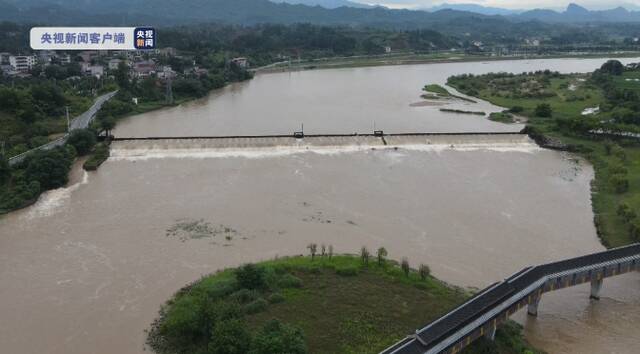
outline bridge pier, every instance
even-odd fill
[[[593,279],[591,282],[591,291],[590,298],[592,299],[599,300],[600,298],[600,294],[603,283],[603,279]]]
[[[528,305],[528,309],[527,311],[528,315],[535,317],[537,317],[539,304],[541,300],[541,296],[536,298]]]
[[[496,340],[495,339],[495,338],[497,327],[494,326],[486,332],[485,331],[484,337],[489,340],[492,341]]]

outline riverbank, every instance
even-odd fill
[[[640,56],[640,52],[627,52],[621,53],[617,52],[589,54],[573,54],[513,56],[505,57],[506,56],[475,55],[452,52],[454,53],[436,54],[426,54],[388,55],[361,57],[352,57],[322,58],[309,61],[293,62],[290,64],[286,62],[272,64],[261,68],[257,68],[253,70],[256,74],[292,71],[345,68],[368,67],[396,65],[405,65],[428,64],[451,63],[507,61],[522,60],[557,59],[579,59],[616,58],[628,58]]]
[[[405,336],[413,330],[442,315],[469,297],[465,291],[448,285],[430,276],[428,267],[421,265],[418,270],[410,269],[408,263],[401,264],[386,259],[386,251],[382,251],[380,259],[363,249],[361,256],[333,255],[333,247],[312,245],[315,256],[282,258],[220,272],[205,277],[179,291],[163,308],[149,333],[148,343],[157,353],[192,352],[208,346],[210,350],[243,339],[247,348],[260,353],[265,328],[275,319],[298,335],[288,340],[297,339],[295,348],[283,347],[277,350],[298,353],[377,353]],[[495,342],[483,341],[472,345],[464,353],[539,353],[524,341],[520,327],[511,323],[499,331]],[[201,332],[203,323],[215,333],[234,324],[236,329],[224,339],[209,336],[209,331]]]
[[[539,72],[525,75],[491,74],[476,76],[461,76],[449,78],[448,84],[463,93],[480,98],[498,106],[505,107],[507,113],[516,113],[527,117],[528,121],[525,131],[542,147],[575,153],[591,163],[595,171],[595,177],[591,185],[591,197],[595,225],[602,244],[610,248],[627,245],[638,241],[638,235],[634,228],[636,211],[640,209],[640,167],[637,163],[640,159],[640,148],[637,139],[618,136],[609,136],[592,134],[587,126],[611,119],[606,117],[591,118],[587,113],[591,107],[598,107],[607,104],[607,93],[586,74],[563,75],[550,72]],[[623,206],[630,211],[626,214],[620,211]],[[627,81],[617,80],[627,85]]]

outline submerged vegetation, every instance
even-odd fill
[[[455,109],[449,109],[443,108],[439,110],[442,112],[450,113],[463,114],[477,115],[484,116],[486,115],[486,112],[478,111],[470,111]]]
[[[377,353],[421,326],[455,307],[469,296],[466,292],[449,286],[432,277],[428,266],[422,264],[417,271],[410,267],[407,258],[400,264],[387,259],[387,251],[383,248],[378,249],[375,256],[363,247],[359,256],[334,255],[332,246],[312,244],[308,246],[309,256],[277,259],[225,270],[203,278],[179,291],[161,310],[148,335],[148,345],[158,353],[247,353],[266,354],[291,353]],[[523,340],[520,328],[511,323],[499,331],[495,342],[480,342],[468,349],[467,353],[513,353],[536,352]]]
[[[542,71],[519,74],[495,73],[477,76],[471,75],[462,75],[449,78],[448,84],[469,95],[473,95],[509,109],[508,113],[515,113],[528,117],[527,133],[544,146],[576,152],[589,160],[595,168],[595,179],[592,184],[592,200],[597,230],[605,247],[614,247],[640,241],[640,182],[640,68],[636,65],[624,66],[616,60],[608,62],[591,74],[575,74],[569,75],[548,71]],[[507,120],[506,112],[489,117],[500,121]]]

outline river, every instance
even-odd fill
[[[541,149],[528,140],[518,141],[443,144],[435,146],[401,146],[397,149],[345,148],[216,149],[141,143],[134,148],[124,143],[115,143],[110,159],[94,174],[76,169],[69,187],[45,193],[35,205],[0,218],[0,351],[10,353],[131,354],[144,352],[145,331],[161,305],[180,287],[218,269],[279,256],[301,254],[309,242],[332,244],[337,252],[357,252],[361,246],[388,248],[391,258],[408,257],[413,266],[426,262],[437,277],[457,285],[482,288],[529,265],[602,250],[593,226],[589,187],[594,172],[589,164],[568,154]],[[437,64],[343,69],[259,75],[252,81],[231,86],[198,101],[125,119],[115,130],[116,136],[167,136],[273,134],[291,133],[304,123],[306,133],[370,132],[375,127],[389,132],[518,131],[522,126],[497,124],[481,117],[440,113],[437,107],[411,105],[420,101],[420,88],[427,83],[443,83],[450,74],[549,69],[567,72],[587,72],[601,65],[604,59],[577,59]],[[517,319],[526,325],[526,337],[549,353],[637,353],[640,349],[640,275],[632,274],[605,281],[601,301],[589,301],[586,286],[544,296],[537,319],[518,314]],[[488,103],[452,105],[488,111],[499,110]]]

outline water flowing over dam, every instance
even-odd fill
[[[292,135],[212,137],[184,137],[176,138],[164,137],[115,139],[111,148],[111,158],[116,159],[176,157],[214,157],[237,156],[252,157],[293,154],[302,152],[335,153],[376,149],[398,149],[436,151],[447,149],[467,150],[472,149],[502,150],[507,151],[537,149],[536,144],[527,135],[514,133],[463,133],[459,134],[423,133],[408,133],[387,135],[365,134],[339,135],[314,135],[296,138]]]

